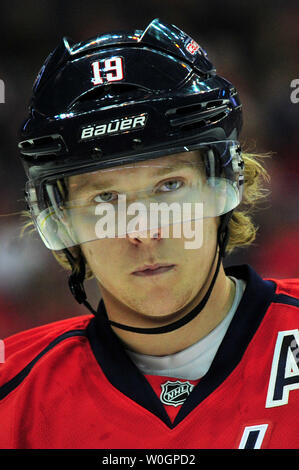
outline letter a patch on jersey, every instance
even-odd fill
[[[289,399],[289,392],[292,390],[299,389],[299,329],[293,329],[295,330],[281,331],[278,334],[273,359],[267,395],[266,404],[266,408],[279,406],[287,404]]]

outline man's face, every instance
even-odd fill
[[[202,243],[190,249],[186,248],[186,242],[191,241],[186,236],[183,227],[187,222],[181,223],[181,237],[174,236],[173,227],[169,227],[169,232],[163,227],[155,227],[146,231],[130,230],[125,236],[99,239],[82,243],[81,248],[87,262],[103,290],[126,306],[144,316],[165,318],[172,313],[182,309],[192,301],[201,289],[208,275],[215,253],[216,246],[217,218],[211,217],[199,221],[188,221],[191,231],[202,230]],[[110,202],[115,204],[120,194],[128,194],[127,204],[140,200],[145,203],[149,193],[154,194],[159,201],[171,203],[175,201],[186,201],[187,195],[203,189],[205,179],[197,152],[189,152],[163,157],[158,159],[126,165],[112,170],[104,170],[70,177],[68,183],[70,200],[85,200],[95,205]],[[73,224],[76,231],[83,230],[81,220],[74,218]],[[164,266],[152,270],[144,268],[158,264]],[[150,206],[145,204],[146,209]]]

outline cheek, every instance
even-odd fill
[[[186,254],[191,253],[195,253],[206,258],[209,258],[210,254],[214,252],[216,247],[217,238],[217,234],[218,220],[215,218],[207,218],[202,220],[192,221],[189,228],[183,230],[184,236],[181,240],[184,245],[185,251]]]
[[[106,275],[117,272],[119,270],[121,257],[121,247],[119,247],[117,243],[112,243],[116,240],[106,239],[104,240],[99,240],[91,242],[85,243],[81,246],[82,251],[89,266],[94,274],[99,280]]]
[[[202,242],[198,248],[197,244],[192,244],[190,245],[196,248],[186,248],[187,244],[184,243],[189,240],[184,239],[180,240],[177,252],[179,255],[184,267],[184,271],[188,272],[189,282],[193,277],[195,282],[197,282],[204,278],[210,268],[215,255],[217,243],[217,228],[218,224],[217,219],[211,219],[205,219],[201,227],[202,233],[201,237],[198,237]]]

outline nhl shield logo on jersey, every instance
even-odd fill
[[[189,381],[182,382],[178,380],[176,381],[168,381],[161,385],[162,391],[160,397],[161,402],[167,405],[178,406],[182,405],[186,399],[190,394],[194,387]]]

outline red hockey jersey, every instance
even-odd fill
[[[0,449],[170,449],[299,448],[299,280],[263,280],[248,266],[226,267],[226,274],[246,280],[247,285],[239,306],[209,370],[198,382],[166,377],[145,377],[127,355],[122,344],[105,319],[105,307],[101,301],[97,317],[87,315],[64,320],[16,334],[5,340],[5,362],[0,365]]]

